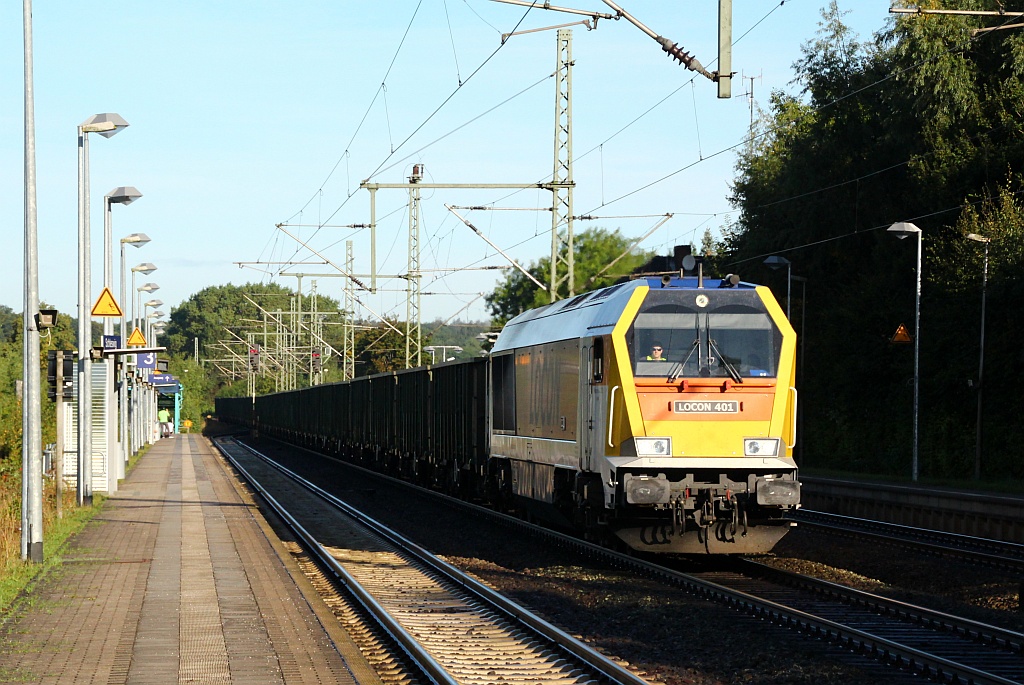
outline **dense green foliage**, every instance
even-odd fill
[[[971,40],[969,31],[983,20],[959,16],[901,16],[870,44],[860,44],[844,24],[835,3],[825,10],[818,39],[806,45],[797,69],[801,94],[774,93],[755,142],[740,158],[732,197],[742,214],[726,234],[723,262],[749,280],[768,281],[784,300],[787,272],[772,273],[760,265],[766,255],[781,254],[792,262],[793,273],[807,278],[806,289],[794,282],[793,319],[797,331],[806,333],[801,345],[802,464],[901,475],[910,473],[912,413],[913,347],[889,343],[899,323],[914,326],[916,245],[913,239],[900,242],[884,230],[897,221],[911,221],[923,230],[924,254],[920,346],[920,457],[922,474],[937,479],[969,476],[974,460],[983,245],[966,239],[968,232],[990,237],[984,397],[984,473],[991,477],[1024,477],[1024,466],[1013,449],[1022,433],[1015,415],[1020,402],[1006,381],[1022,377],[1014,311],[1020,301],[1023,226],[1020,206],[1024,165],[1021,109],[1024,105],[1024,34],[1003,30]],[[991,9],[987,4],[957,1],[956,8]]]
[[[0,610],[8,605],[17,592],[38,571],[37,567],[20,563],[21,541],[22,402],[15,391],[23,376],[24,326],[22,316],[6,306],[0,305]],[[73,514],[57,521],[57,499],[54,479],[44,479],[43,500],[44,546],[49,556],[70,532],[80,527],[91,511],[76,510]],[[48,350],[75,350],[77,322],[61,314],[55,327],[43,333],[40,340],[41,365],[38,370],[40,385],[44,392],[46,387],[45,365]],[[43,398],[41,405],[41,437],[43,446],[56,440],[55,404]],[[73,493],[65,492],[64,503],[66,509],[73,500]]]

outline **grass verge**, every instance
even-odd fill
[[[21,559],[21,481],[20,472],[8,470],[0,473],[0,624],[9,616],[19,599],[27,596],[36,583],[61,566],[64,554],[73,536],[102,510],[105,496],[94,495],[92,507],[77,507],[74,489],[64,490],[59,511],[54,479],[45,479],[44,506],[43,563],[34,563]],[[148,448],[144,448],[130,459],[127,469],[129,473]]]

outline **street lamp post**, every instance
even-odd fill
[[[150,369],[146,371],[149,383],[147,389],[147,401],[143,412],[147,435],[153,439],[148,441],[153,444],[159,435],[159,431],[153,432],[152,427],[156,425],[158,392],[152,380],[152,375],[156,373],[156,369]],[[153,329],[154,319],[165,316],[164,312],[158,310],[148,313],[144,318],[145,336],[148,342],[153,343],[155,335]],[[144,304],[144,308],[153,307],[160,307],[163,303],[159,300],[152,300]]]
[[[111,381],[115,371],[115,359],[108,356],[105,360],[105,391],[107,411],[107,430],[108,492],[116,492],[118,480],[124,477],[124,461],[114,456],[122,453],[123,432],[119,429],[123,425],[120,420],[122,406],[120,400],[124,393],[119,391],[115,399],[114,385]],[[104,286],[108,292],[113,292],[112,219],[111,205],[116,204],[128,205],[143,195],[133,187],[120,186],[112,190],[104,196]],[[114,322],[111,317],[103,317],[103,333],[104,337],[113,335]],[[125,304],[123,296],[119,303],[123,317]],[[125,339],[122,331],[119,347],[124,344]],[[121,248],[123,261],[123,243]],[[116,400],[117,410],[114,410]]]
[[[917,239],[915,309],[913,394],[912,481],[917,482],[919,473],[918,448],[919,444],[918,433],[919,409],[919,348],[920,314],[921,286],[922,280],[921,270],[922,266],[922,230],[912,223],[906,222],[897,222],[888,228],[887,232],[893,233],[898,239],[903,239],[911,235],[915,235]]]
[[[460,346],[444,345],[439,345],[435,346],[430,346],[423,348],[425,351],[430,352],[432,357],[431,364],[434,364],[436,359],[435,352],[440,349],[442,356],[442,362],[451,361],[447,357],[447,350],[451,349],[455,352],[461,352],[464,350]]]
[[[982,442],[983,431],[982,426],[982,401],[985,337],[985,320],[988,261],[990,239],[975,233],[967,234],[967,239],[984,244],[984,253],[980,327],[979,362],[976,391],[977,395],[976,436],[974,471],[974,479],[979,481],[981,476]]]
[[[139,382],[138,373],[133,375],[132,398],[130,409],[131,420],[132,448],[133,453],[142,447],[143,426],[141,412],[142,404],[139,395],[141,391],[141,386]],[[139,291],[152,292],[160,288],[157,284],[151,282],[137,288],[135,284],[135,277],[136,273],[150,274],[158,268],[151,263],[141,263],[132,268],[132,304],[131,313],[133,332],[139,326],[136,318],[138,295]]]
[[[23,0],[24,69],[24,254],[23,327],[22,472],[21,558],[36,563],[43,563],[43,527],[41,417],[41,392],[39,376],[40,358],[40,333],[35,314],[39,308],[38,283],[38,230],[37,216],[33,57],[31,0]]]
[[[127,336],[127,330],[126,332],[128,311],[127,292],[125,274],[125,244],[131,244],[138,249],[152,240],[145,233],[134,233],[120,240],[120,302],[122,309],[122,315],[120,333],[122,340],[121,345],[126,346]],[[133,267],[132,274],[134,280],[135,269]],[[134,301],[134,289],[133,291],[133,303]]]
[[[78,208],[79,212],[78,231],[79,246],[78,263],[78,343],[79,361],[78,365],[77,500],[79,505],[89,505],[92,500],[91,465],[92,458],[91,365],[89,356],[91,345],[91,316],[90,297],[91,291],[88,150],[88,134],[94,132],[108,138],[129,125],[117,114],[105,113],[93,115],[77,127],[78,139]]]
[[[145,331],[145,337],[148,344],[152,345],[151,322],[148,320],[157,313],[155,312],[146,316],[145,321],[147,325]],[[143,304],[143,308],[158,308],[164,304],[162,300],[156,299],[152,299]]]
[[[157,310],[146,315],[147,333],[147,341],[151,341],[153,334],[153,328],[157,322],[151,320],[151,319],[165,317],[165,312]],[[162,300],[152,300],[146,303],[145,302],[145,307],[151,307],[155,308],[163,305]]]
[[[119,407],[121,447],[119,473],[123,472],[131,453],[131,444],[128,417],[128,391],[127,358],[122,358],[120,378]],[[128,308],[125,277],[125,245],[130,244],[137,248],[141,247],[151,240],[145,233],[134,233],[120,239],[120,298],[119,303],[122,309],[122,314],[120,325],[121,347],[127,347],[127,334],[126,330]]]
[[[154,391],[152,383],[152,376],[156,370],[147,368],[142,371],[145,384],[145,394],[141,397],[142,401],[140,416],[142,420],[140,429],[146,443],[151,444],[155,442],[153,429],[154,413],[153,407]],[[161,306],[162,300],[151,300],[142,304],[140,311],[140,319],[139,323],[142,333],[148,344],[152,344],[152,334],[150,330],[150,319],[156,314],[147,312],[148,308]]]
[[[791,261],[785,258],[777,255],[772,255],[765,259],[762,263],[774,270],[778,269],[785,266],[787,270],[787,306],[786,310],[787,320],[791,320],[791,284],[792,280],[791,267]]]
[[[160,288],[156,283],[147,283],[140,287],[135,287],[135,274],[140,273],[147,275],[158,269],[151,263],[141,263],[132,268],[132,305],[131,314],[133,330],[139,327],[138,319],[136,317],[136,313],[139,308],[138,306],[139,292],[151,292]]]

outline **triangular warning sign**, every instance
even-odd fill
[[[126,345],[129,346],[140,346],[145,347],[147,343],[143,335],[138,327],[136,327],[128,338]]]
[[[892,343],[907,343],[912,342],[912,339],[908,332],[906,327],[904,324],[900,324],[891,340]]]
[[[124,314],[108,288],[104,287],[102,292],[93,307],[91,311],[92,316],[101,317],[120,317]]]

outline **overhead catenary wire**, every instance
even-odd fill
[[[404,140],[396,146],[392,143],[391,148],[392,146],[392,156],[403,144],[407,144],[405,143],[411,138],[406,138],[408,139]],[[326,219],[322,219],[322,223],[325,223],[330,220],[330,218],[334,216],[338,210],[337,210],[333,213],[332,213],[331,217],[327,217]],[[442,137],[435,140],[428,144],[429,147],[429,144],[433,144],[447,136],[442,136]],[[377,167],[379,168],[373,173],[379,173],[383,170],[381,167]],[[536,87],[536,85],[538,85],[544,81],[542,80],[530,87]],[[399,163],[395,163],[387,167],[389,169],[395,166]],[[384,86],[384,90],[385,96],[386,98],[386,86]],[[462,126],[468,125],[469,122],[468,122]],[[422,152],[422,148],[423,149],[422,147],[418,152]],[[445,13],[447,9],[445,3]],[[346,151],[345,155],[347,155],[347,148]],[[461,80],[460,82],[460,86],[462,84]],[[520,24],[521,22],[522,18],[521,20],[520,18]],[[692,79],[691,81],[691,86],[692,84]],[[694,102],[694,107],[695,105],[695,100]],[[452,135],[450,134],[452,133],[448,134],[446,135]],[[405,158],[403,159],[409,159],[407,158],[409,157]],[[393,248],[395,246],[392,246],[392,250]],[[678,91],[678,87],[676,90]],[[347,200],[346,198],[346,202],[347,204]],[[407,32],[408,34],[408,29]],[[392,62],[393,64],[393,59]],[[669,98],[664,98],[667,99]],[[443,106],[443,101],[442,104]],[[484,115],[479,115],[482,116]],[[428,119],[429,121],[429,116]],[[422,123],[421,126],[422,128]],[[415,130],[414,133],[415,135]],[[344,202],[343,205],[345,204]],[[749,31],[748,33],[750,33]],[[432,114],[431,116],[433,116]],[[458,130],[457,128],[456,130]],[[622,128],[621,130],[623,130]],[[411,135],[410,137],[412,137]],[[481,66],[482,68],[482,65]],[[671,95],[670,96],[671,98]],[[436,111],[435,112],[436,114]]]
[[[393,55],[379,87],[363,115],[345,148],[342,154],[316,192],[289,220],[300,213],[321,193],[341,162],[348,155],[352,144],[368,117],[392,70],[422,4],[423,0],[419,0],[415,8],[404,33]]]
[[[596,150],[600,150],[602,156],[601,167],[601,208],[607,204],[604,198],[603,146],[637,123],[670,99],[687,85],[693,86],[696,76],[695,75],[663,97],[625,125],[582,154],[574,156],[573,163],[577,162],[585,158]],[[785,4],[786,0],[781,0],[779,4],[763,16],[749,28],[738,38],[733,41],[733,45],[737,44],[777,10]],[[497,200],[499,202],[523,191],[517,190]],[[717,57],[708,64],[713,66],[717,61]],[[694,102],[695,114],[696,119],[696,102]]]
[[[784,1],[780,3],[774,8],[773,8],[772,12],[774,12],[780,8],[784,3],[785,5],[785,0],[782,0]],[[401,145],[403,144],[399,144],[395,149],[397,150],[401,149]],[[602,201],[602,206],[603,206],[611,203],[606,203]],[[388,167],[389,168],[391,168],[395,165],[393,164]],[[378,171],[374,173],[380,173],[379,169]],[[713,215],[717,215],[720,213],[716,213]],[[702,214],[705,216],[707,216],[707,214]],[[765,20],[764,19],[763,17],[761,21]],[[618,200],[616,200],[611,201],[614,202]],[[752,27],[750,30],[751,30],[754,28]],[[729,213],[727,212],[722,212],[725,213]],[[771,12],[768,13],[771,14]],[[768,16],[767,14],[766,17]],[[749,34],[749,29],[748,32]]]
[[[892,223],[887,223],[882,225],[852,231],[837,236],[833,236],[791,247],[771,251],[725,264],[724,266],[736,266],[765,258],[771,255],[781,255],[816,246],[849,238],[879,230],[891,228]],[[932,217],[953,212],[962,212],[965,208],[979,205],[1000,198],[996,195],[987,195],[976,200],[911,217],[904,218],[903,220],[911,223]],[[1004,193],[1011,196],[1024,196],[1024,190]]]
[[[845,94],[841,97],[839,97],[830,102],[826,103],[815,109],[812,113],[819,112],[827,108],[835,105],[850,97],[852,97],[873,87],[876,87],[896,76],[912,71],[912,70],[923,66],[933,60],[941,56],[940,55],[922,60],[899,71],[880,79],[873,83]],[[654,183],[658,183],[680,172],[693,167],[696,164],[711,158],[731,149],[735,149],[739,145],[747,141],[742,141],[742,142],[728,148],[721,150],[710,157],[688,165],[678,170],[655,181]],[[852,182],[878,174],[909,163],[909,162],[904,162],[897,165],[891,165],[883,169],[877,170],[846,182],[847,183]],[[648,184],[626,195],[621,196],[612,201],[613,202],[620,200],[629,195],[652,186],[653,184]],[[943,210],[924,216],[930,216],[960,209],[962,209],[963,205],[956,207]],[[943,54],[947,54],[950,52],[955,52],[963,48],[961,46],[955,46]],[[774,129],[770,129],[760,134],[759,138],[772,133]],[[776,10],[784,4],[785,4],[785,0],[783,0],[779,5],[773,8],[772,13]],[[812,243],[807,246],[814,244],[820,244],[820,242],[828,242],[829,240],[840,239],[838,238],[831,238],[823,241],[819,241],[818,243]],[[602,146],[599,145],[584,154],[589,154],[594,149],[598,149]],[[701,226],[697,226],[693,231],[694,235]],[[602,197],[602,207],[609,203],[604,202]],[[675,91],[664,99],[667,100]],[[757,23],[759,24],[765,19],[763,18]],[[620,129],[620,132],[626,128],[629,126]],[[728,214],[732,212],[724,212],[724,214]],[[700,225],[706,224],[708,222],[706,221]],[[856,232],[849,235],[855,235],[857,232]],[[619,135],[617,131],[615,135]],[[876,229],[868,229],[872,231]],[[877,227],[879,228],[885,228],[884,227]],[[864,232],[863,230],[858,232]],[[744,36],[748,34],[745,33]]]
[[[446,21],[447,23],[452,50],[456,69],[457,81],[461,85],[462,81],[459,69],[458,58],[448,9],[447,0],[444,0],[443,4],[444,8]]]
[[[921,60],[902,69],[897,70],[875,81],[840,96],[815,108],[802,113],[798,120],[824,111],[850,98],[860,94],[898,77],[917,69],[946,55],[961,51],[980,38],[968,38],[967,43],[954,46],[943,52]],[[781,129],[782,126],[768,128],[760,134],[745,139],[722,149],[706,157],[690,163],[678,169],[619,196],[587,212],[590,213],[601,207],[613,204],[663,182],[703,162],[738,148],[742,145],[748,145],[753,140],[761,139]],[[788,122],[784,125],[789,126],[793,122]]]

